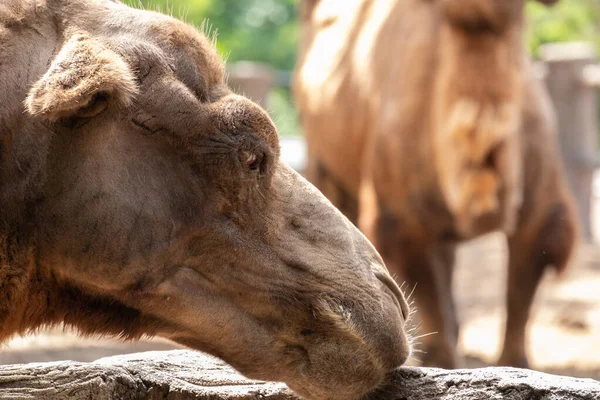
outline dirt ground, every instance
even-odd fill
[[[530,326],[528,345],[532,368],[556,374],[600,379],[600,246],[581,246],[573,264],[564,277],[559,278],[552,272],[547,273],[537,294]],[[499,353],[502,340],[505,315],[504,302],[506,263],[505,241],[503,235],[493,234],[475,241],[460,249],[455,291],[462,329],[459,341],[460,350],[467,356],[467,367],[479,367],[493,364]]]
[[[529,338],[529,346],[532,365],[535,369],[557,374],[600,379],[600,246],[581,245],[572,266],[560,280],[552,272],[546,275],[536,298]],[[499,351],[503,332],[506,252],[504,238],[499,234],[491,234],[463,246],[459,251],[455,292],[462,327],[459,345],[466,358],[468,367],[480,367],[493,363]],[[88,338],[78,338],[74,332],[56,330],[42,332],[34,336],[15,338],[0,348],[0,364],[66,360],[91,361],[104,356],[151,350],[162,350],[178,348],[176,344],[160,339],[144,340],[137,343],[123,343],[108,339]],[[600,201],[596,201],[593,220],[596,237],[600,239]]]

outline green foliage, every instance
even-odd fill
[[[553,7],[546,7],[536,2],[528,2],[527,9],[529,27],[527,35],[527,43],[532,54],[537,55],[539,47],[545,43],[572,41],[594,41],[600,51],[600,2],[596,0],[563,0]]]
[[[268,63],[279,69],[292,69],[294,64],[298,30],[296,14],[296,6],[297,0],[126,0],[128,4],[137,7],[165,12],[182,19],[199,27],[206,21],[211,34],[217,33],[217,47],[220,54],[231,62],[241,60],[258,61]]]
[[[266,62],[280,69],[291,69],[294,63],[297,28],[296,17],[296,8],[293,0],[213,0],[213,2],[217,6],[207,12],[206,16],[211,26],[217,30],[219,51],[224,54],[229,54],[229,61],[248,60]]]

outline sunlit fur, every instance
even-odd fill
[[[524,0],[304,0],[301,9],[302,32],[293,86],[309,151],[307,177],[371,239],[393,273],[415,290],[415,297],[424,336],[422,360],[425,364],[455,368],[460,362],[455,353],[459,326],[452,296],[452,273],[457,243],[500,229],[507,234],[510,257],[507,300],[507,328],[500,363],[526,367],[525,329],[533,296],[546,266],[551,265],[563,272],[576,242],[577,228],[572,204],[556,146],[556,125],[548,94],[536,77],[523,45]]]

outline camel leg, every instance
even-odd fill
[[[443,301],[442,305],[445,311],[445,319],[448,327],[446,330],[449,342],[456,350],[459,334],[459,323],[456,308],[452,291],[454,271],[456,247],[454,244],[446,244],[442,243],[436,246],[435,254],[436,258],[436,266],[441,271],[438,275],[441,279],[438,286],[441,290],[441,297]]]
[[[525,368],[529,365],[525,349],[526,329],[532,303],[539,283],[547,266],[553,266],[561,271],[565,268],[575,241],[576,229],[572,213],[568,205],[559,203],[553,207],[541,218],[537,221],[527,222],[519,227],[513,236],[509,237],[509,263],[507,289],[507,315],[504,345],[498,364],[502,365]]]
[[[422,248],[419,255],[412,253],[408,256],[413,259],[405,262],[403,268],[403,272],[409,285],[416,285],[415,296],[417,311],[421,324],[421,335],[437,332],[420,339],[424,353],[419,357],[425,366],[433,366],[452,369],[459,367],[460,363],[456,352],[459,330],[459,325],[452,290],[453,274],[455,258],[455,245],[438,243],[432,246],[430,250]]]

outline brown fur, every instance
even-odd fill
[[[93,39],[80,34],[75,34],[64,44],[59,53],[54,59],[48,71],[33,87],[30,91],[26,101],[27,110],[33,115],[40,115],[52,118],[75,115],[82,116],[93,116],[88,109],[92,101],[97,100],[96,96],[100,93],[125,106],[130,105],[137,89],[134,75],[125,61]],[[81,115],[81,110],[86,110],[87,114]],[[102,105],[106,105],[106,101],[102,101]]]
[[[249,377],[284,381],[308,399],[356,399],[380,384],[386,373],[406,360],[411,349],[403,328],[409,308],[378,254],[365,237],[310,184],[279,160],[278,134],[266,113],[247,99],[233,94],[225,84],[223,65],[208,39],[191,27],[164,15],[131,9],[113,0],[4,0],[0,6],[0,256],[0,340],[44,326],[64,323],[86,334],[109,334],[133,340],[143,335],[160,335],[221,357]]]
[[[308,177],[336,204],[341,192],[358,199],[358,217],[354,220],[377,247],[389,268],[411,287],[417,285],[415,294],[424,332],[439,332],[423,339],[425,353],[424,364],[455,368],[458,362],[455,347],[458,335],[458,323],[451,293],[452,272],[456,244],[497,229],[507,233],[510,252],[507,329],[501,364],[526,367],[524,337],[531,303],[541,275],[548,264],[564,271],[574,245],[577,231],[570,194],[563,179],[555,136],[555,123],[548,96],[534,76],[531,65],[522,44],[524,0],[462,0],[351,0],[304,1],[302,5],[302,36],[294,88],[309,149],[309,165],[321,165],[338,187],[321,184],[321,177],[309,168]]]

